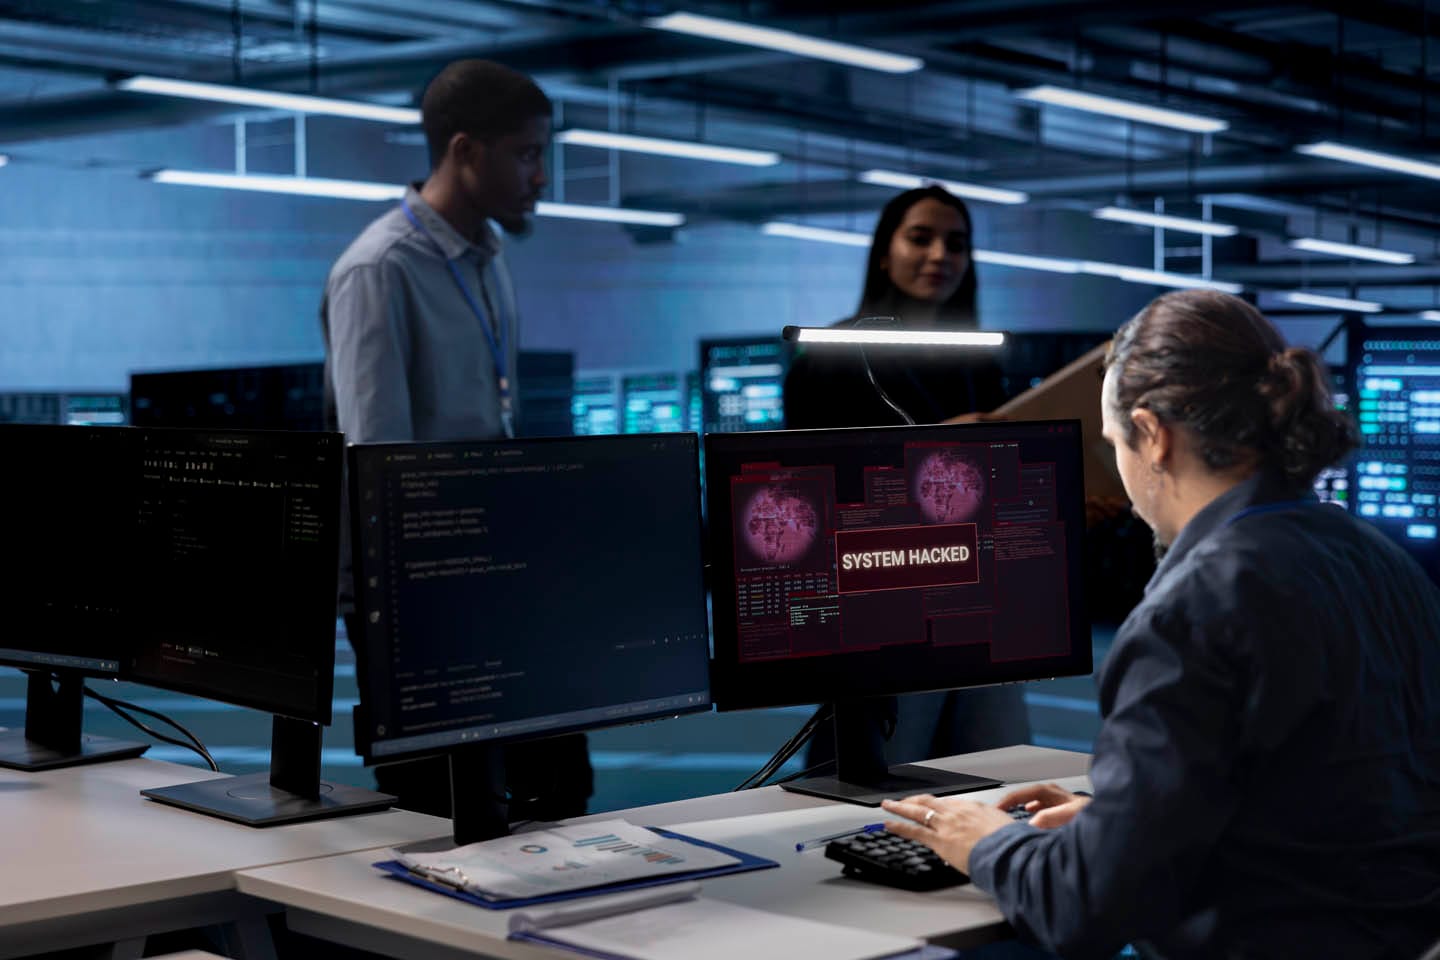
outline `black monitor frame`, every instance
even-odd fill
[[[501,835],[506,831],[505,808],[494,799],[503,787],[503,773],[495,765],[499,752],[487,748],[515,742],[710,711],[709,687],[695,700],[676,696],[657,709],[571,723],[558,723],[538,729],[468,740],[455,740],[456,730],[442,734],[445,743],[378,752],[368,705],[387,691],[385,678],[368,669],[369,676],[361,679],[361,702],[355,713],[355,746],[367,765],[446,755],[450,760],[455,841],[464,844]],[[349,503],[362,505],[375,502],[367,493],[367,485],[382,467],[383,458],[393,456],[421,457],[429,453],[449,457],[479,448],[496,452],[523,447],[531,449],[609,447],[640,468],[640,457],[657,444],[689,444],[692,474],[687,486],[694,505],[694,533],[697,553],[693,560],[700,623],[704,621],[702,559],[699,549],[704,541],[699,508],[698,436],[692,432],[657,433],[412,444],[351,444],[348,450]],[[367,634],[351,640],[365,649],[364,663],[385,662],[389,642],[372,634],[369,611],[382,609],[374,600],[368,571],[383,558],[368,531],[367,508],[352,509],[350,517],[356,574],[356,605]],[[684,558],[667,556],[665,563],[684,563]],[[381,631],[387,621],[379,619],[375,631]],[[374,559],[364,556],[372,548],[378,552]]]
[[[866,716],[868,699],[876,697],[1091,674],[1094,666],[1085,610],[1082,553],[1084,518],[1080,428],[1077,421],[1033,421],[1027,422],[715,434],[706,437],[706,467],[709,496],[713,636],[712,691],[719,711],[825,702],[835,704],[837,739],[837,776],[784,784],[786,789],[870,805],[904,793],[951,793],[994,786],[995,782],[912,765],[887,769],[883,755],[883,738]],[[730,517],[730,477],[742,461],[773,462],[775,452],[811,449],[822,451],[848,445],[892,447],[897,441],[989,443],[1020,431],[1070,445],[1071,451],[1055,482],[1058,516],[1066,525],[1067,614],[1070,644],[1069,656],[994,665],[982,679],[949,673],[958,661],[917,660],[897,667],[894,654],[885,648],[866,652],[742,662],[736,605],[737,586],[731,570],[735,556]],[[803,460],[782,463],[781,468],[804,466]]]

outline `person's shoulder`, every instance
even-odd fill
[[[373,220],[350,244],[331,268],[329,279],[332,286],[359,268],[379,268],[396,262],[402,242],[407,238],[412,229],[399,208],[394,208]]]

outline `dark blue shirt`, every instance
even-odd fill
[[[980,842],[969,861],[974,882],[992,893],[1019,934],[1067,957],[1107,957],[1128,941],[1164,958],[1336,957],[1412,959],[1440,935],[1440,592],[1400,547],[1339,509],[1295,497],[1258,474],[1213,501],[1184,527],[1148,586],[1145,598],[1122,625],[1100,677],[1101,727],[1092,764],[1093,801],[1067,826],[1050,832],[1014,824]]]

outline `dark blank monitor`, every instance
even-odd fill
[[[836,703],[838,728],[864,698],[1090,673],[1092,662],[1082,583],[1083,491],[1079,424],[1074,420],[1036,422],[708,435],[706,465],[711,544],[714,630],[713,694],[720,710],[825,702]],[[864,752],[844,736],[837,745],[837,777],[787,784],[787,788],[869,804],[906,792],[942,793],[993,785],[915,766],[887,770],[877,742]]]
[[[791,352],[781,337],[774,336],[747,337],[701,340],[699,346],[702,429],[704,433],[779,429],[784,425],[783,386]]]
[[[258,430],[323,431],[323,366],[322,362],[262,366],[131,373],[130,382],[131,423],[137,426]]]
[[[452,751],[452,777],[460,793],[456,753],[469,745],[503,743],[710,709],[706,607],[702,579],[696,436],[692,433],[568,439],[351,446],[349,460],[359,609],[365,628],[362,661],[386,667],[368,670],[357,720],[357,746],[369,764]],[[504,826],[479,821],[484,803],[455,797],[455,840],[469,843]]]
[[[1034,387],[1070,363],[1111,338],[1112,333],[1107,331],[1022,331],[1006,333],[1004,345],[994,354],[1002,372],[1002,388],[1007,399],[1012,399]]]
[[[526,437],[570,436],[574,432],[572,410],[574,395],[574,353],[567,351],[536,351],[522,350],[516,353],[519,413],[517,425],[517,434]]]
[[[1352,511],[1400,543],[1419,561],[1430,577],[1440,583],[1440,455],[1440,327],[1369,327],[1353,323],[1349,330],[1347,384],[1351,407],[1358,422],[1364,445],[1351,458],[1347,477]]]
[[[140,755],[149,745],[82,734],[83,684],[85,677],[118,678],[127,663],[129,644],[130,571],[136,480],[132,472],[113,468],[132,459],[133,436],[123,429],[0,424],[0,448],[4,448],[6,468],[0,471],[0,600],[6,611],[0,622],[0,663],[28,671],[25,731],[0,734],[0,767],[38,770]]]

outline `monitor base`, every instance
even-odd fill
[[[809,778],[780,784],[783,790],[872,807],[879,806],[883,799],[898,799],[917,794],[945,795],[1001,787],[1002,781],[915,764],[892,766],[883,776],[865,783],[852,783],[833,776]]]
[[[16,730],[0,733],[0,768],[36,772],[73,766],[138,757],[150,748],[148,743],[115,739],[87,734],[81,735],[78,751],[59,751],[25,738],[23,731]]]
[[[396,797],[352,786],[321,781],[319,799],[312,799],[272,786],[268,771],[244,776],[225,777],[179,785],[141,790],[142,795],[158,802],[254,827],[261,827],[384,810],[392,806]]]

